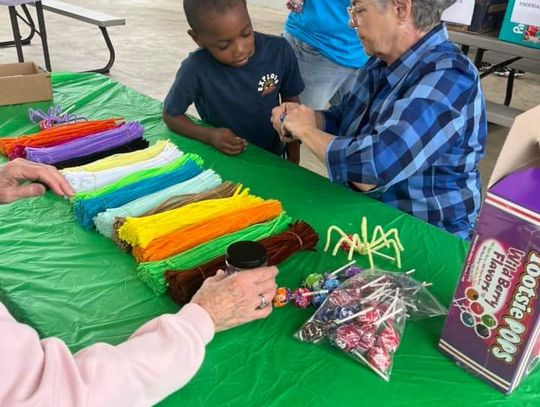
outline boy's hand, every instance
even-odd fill
[[[244,151],[246,147],[247,143],[243,138],[239,137],[233,132],[227,128],[216,128],[211,130],[211,135],[210,139],[211,145],[215,147],[218,150],[226,154],[231,155],[237,155]]]

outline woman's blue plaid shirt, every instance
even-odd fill
[[[377,58],[371,58],[359,74],[350,92],[340,104],[324,112],[325,131],[338,136],[328,146],[326,158],[331,181],[349,185],[353,182],[378,185],[369,195],[463,238],[469,238],[480,206],[481,183],[477,165],[483,154],[487,131],[485,104],[477,70],[465,56],[449,41],[445,26],[441,24],[433,29],[401,57],[389,66]]]

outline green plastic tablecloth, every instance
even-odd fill
[[[440,317],[407,324],[402,344],[396,354],[390,383],[385,382],[372,372],[335,349],[297,342],[292,336],[313,311],[290,307],[275,310],[269,318],[218,334],[208,346],[203,366],[190,383],[163,401],[161,405],[233,405],[237,406],[344,405],[426,406],[447,405],[540,405],[540,374],[532,374],[511,397],[506,397],[464,371],[437,351],[436,347],[444,320]],[[346,263],[346,254],[341,251],[336,258],[322,251],[328,226],[337,225],[349,232],[359,232],[361,216],[367,216],[371,230],[376,224],[398,228],[405,248],[403,269],[416,268],[416,278],[433,282],[432,292],[448,306],[467,251],[467,243],[401,212],[354,192],[252,146],[239,157],[228,157],[203,144],[175,135],[168,130],[161,119],[162,104],[106,77],[94,74],[53,74],[54,102],[0,107],[0,136],[14,136],[38,131],[27,119],[28,107],[45,109],[59,103],[65,111],[94,119],[120,116],[141,122],[150,141],[169,137],[183,150],[200,154],[208,167],[213,168],[226,179],[243,183],[260,196],[279,199],[292,217],[310,222],[322,237],[317,251],[297,254],[281,266],[277,284],[297,288],[306,274],[327,271]],[[179,308],[166,296],[156,297],[135,275],[136,264],[133,258],[117,249],[113,242],[92,231],[85,231],[75,223],[69,202],[48,193],[43,197],[0,207],[0,299],[17,319],[34,327],[41,336],[58,336],[74,351],[100,341],[116,344],[124,340],[141,324],[161,314],[174,312]],[[379,263],[383,268],[394,269],[392,264]],[[367,266],[366,259],[358,258],[361,265]]]

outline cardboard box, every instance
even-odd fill
[[[51,100],[53,96],[51,84],[50,73],[37,66],[35,63],[29,62],[24,63],[8,64],[0,64],[0,106],[41,101]]]
[[[487,196],[480,213],[466,261],[443,330],[439,346],[440,350],[474,375],[486,381],[505,393],[509,395],[540,361],[540,226],[540,128],[538,124],[540,117],[540,105],[516,117],[489,183]]]
[[[499,35],[499,39],[504,41],[539,49],[540,49],[540,27],[529,25],[515,23],[511,21],[512,12],[515,4],[515,0],[510,0]]]
[[[498,30],[501,26],[505,13],[508,4],[508,0],[476,0],[475,3],[471,24],[469,26],[451,23],[447,23],[448,28],[455,31],[466,31],[474,33],[484,33]]]

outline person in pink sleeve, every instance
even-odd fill
[[[238,273],[226,278],[222,271],[214,277],[207,279],[190,303],[184,306],[178,313],[163,315],[144,324],[126,341],[116,346],[103,343],[96,343],[72,355],[65,343],[57,338],[41,339],[33,328],[15,320],[0,302],[0,406],[151,406],[183,386],[195,375],[204,358],[206,345],[212,340],[214,333],[258,319],[266,318],[273,310],[265,304],[270,304],[277,286],[275,280],[278,271],[274,266]],[[17,158],[0,168],[0,203],[5,204],[22,198],[40,196],[48,187],[59,196],[72,196],[73,192],[68,183],[54,167],[33,163]]]

